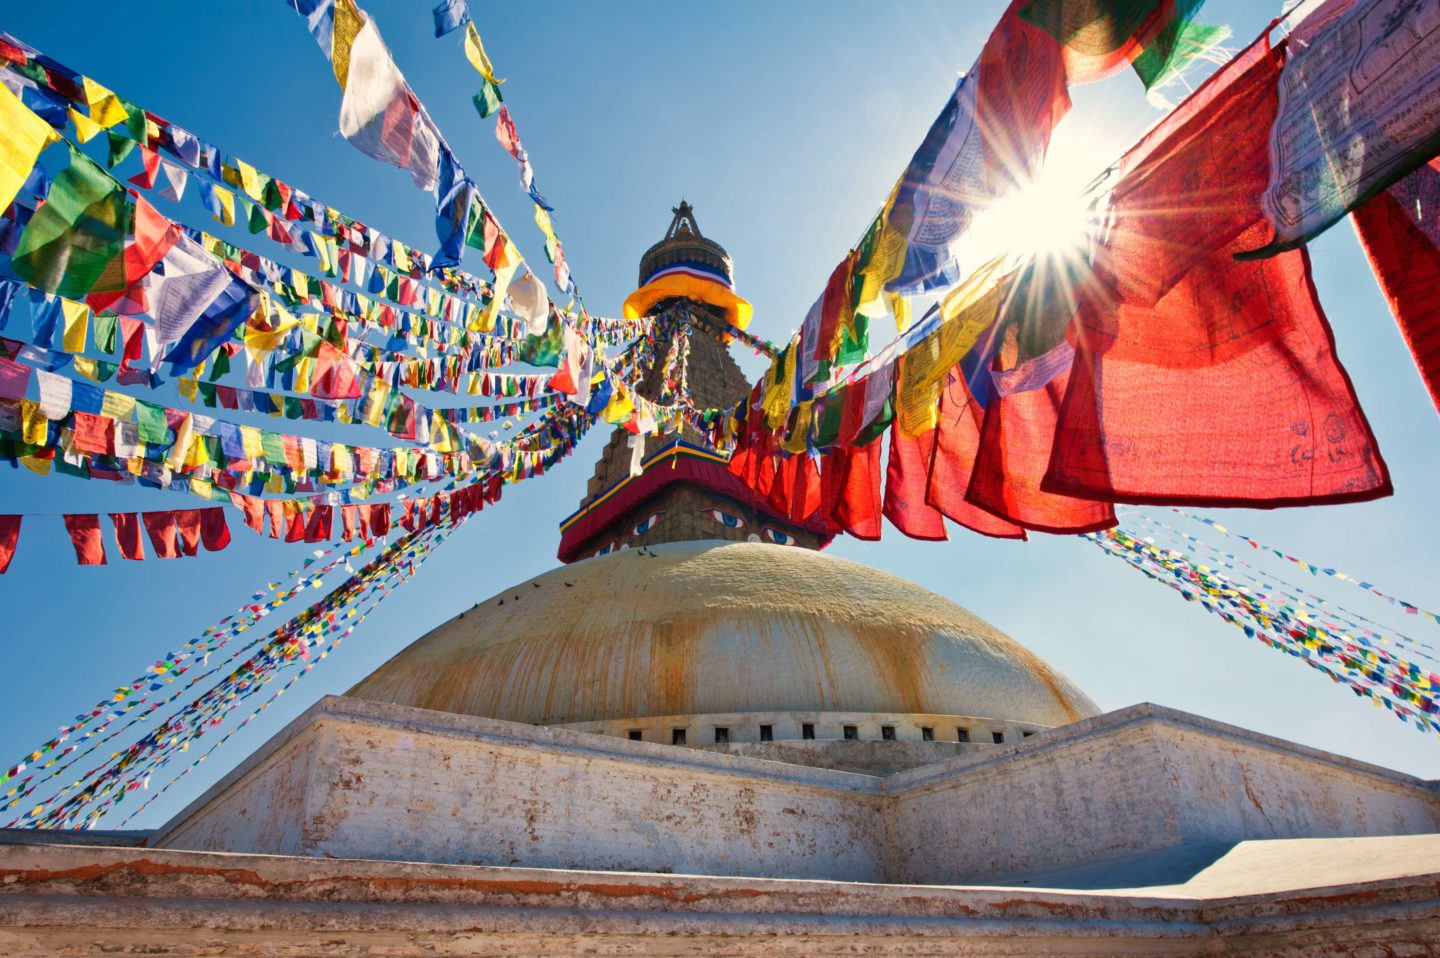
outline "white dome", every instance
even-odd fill
[[[1045,726],[1065,724],[1099,712],[1087,696],[1038,657],[951,601],[886,573],[801,548],[745,543],[687,542],[624,551],[559,568],[502,592],[421,638],[359,683],[348,695],[421,708],[535,724],[556,725],[665,715],[800,711],[974,715]]]

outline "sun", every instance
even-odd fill
[[[1009,256],[1019,261],[1041,258],[1061,263],[1073,263],[1088,258],[1098,221],[1096,195],[1086,189],[1113,161],[1112,147],[1077,126],[1061,124],[1053,138],[1044,163],[1037,175],[995,199],[977,214],[964,241],[970,262],[987,262],[999,256]]]

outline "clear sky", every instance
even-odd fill
[[[739,291],[756,305],[752,331],[782,341],[798,324],[835,264],[862,231],[1004,8],[999,0],[873,2],[798,0],[720,4],[549,2],[471,3],[559,232],[590,311],[613,316],[635,284],[639,255],[660,237],[681,197],[694,204],[701,229],[732,253]],[[1106,710],[1149,700],[1431,778],[1440,777],[1440,744],[1073,537],[999,543],[958,530],[950,543],[911,542],[888,528],[882,543],[838,541],[830,551],[915,581],[972,609],[1064,670]],[[407,174],[363,157],[336,133],[340,90],[300,19],[280,0],[130,4],[73,0],[63,6],[7,0],[0,26],[119,93],[408,244],[434,250],[433,198],[413,188]],[[8,765],[80,710],[301,562],[307,549],[254,538],[234,516],[232,548],[192,559],[77,568],[59,516],[30,519],[9,574],[0,579],[7,681],[0,707],[0,762]],[[1312,244],[1316,281],[1339,347],[1393,474],[1397,495],[1371,505],[1208,514],[1315,563],[1348,571],[1432,609],[1439,605],[1435,476],[1440,457],[1440,425],[1346,222]],[[474,518],[332,656],[138,825],[156,825],[324,693],[340,693],[420,634],[505,587],[556,565],[557,523],[575,508],[605,439],[601,428],[549,476],[507,490],[502,506]],[[400,66],[527,257],[542,260],[513,164],[469,105],[478,83],[454,36],[433,39],[428,0],[366,0]],[[1063,124],[1056,156],[1086,179],[1159,116],[1130,73],[1072,92],[1077,106]],[[178,508],[192,503],[159,491],[0,471],[0,511],[53,513]],[[1201,19],[1233,25],[1238,47],[1267,24],[1279,5],[1211,1]],[[1308,579],[1323,594],[1372,616],[1389,609],[1340,584]],[[218,233],[191,188],[183,207],[165,211]],[[1440,644],[1440,626],[1403,616],[1398,626]],[[753,355],[736,352],[748,373],[762,369]]]

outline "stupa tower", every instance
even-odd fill
[[[621,549],[671,542],[709,540],[765,542],[816,549],[830,542],[822,526],[797,525],[780,515],[725,470],[725,459],[696,428],[686,424],[677,436],[649,437],[637,472],[633,469],[635,436],[616,428],[606,446],[578,510],[563,522],[559,558],[567,563]],[[670,344],[682,342],[688,347],[671,373],[684,382],[695,409],[728,409],[745,396],[751,386],[729,351],[730,330],[747,328],[752,306],[735,293],[732,261],[723,247],[701,233],[693,208],[682,199],[663,238],[648,249],[640,260],[638,289],[625,300],[627,316],[652,316],[659,344],[652,367],[639,371],[637,391],[649,401],[663,401]]]

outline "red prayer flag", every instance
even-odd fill
[[[79,515],[75,514],[64,514],[63,519],[75,550],[78,562],[82,565],[105,565],[107,561],[100,527],[99,516],[94,514]]]
[[[997,375],[996,393],[985,411],[979,447],[966,497],[967,501],[1004,520],[1028,529],[1059,534],[1093,531],[1117,525],[1113,507],[1109,502],[1093,502],[1051,492],[1040,487],[1049,463],[1060,405],[1070,377],[1071,346],[1064,340],[1047,352]]]
[[[182,554],[188,557],[198,556],[201,518],[202,509],[190,509],[188,510],[174,510],[174,516],[180,537]]]
[[[1281,57],[1262,39],[1208,81],[1122,160],[1122,177],[1113,194],[1115,227],[1096,253],[1100,281],[1082,289],[1075,344],[1077,353],[1043,489],[1113,502],[1274,507],[1279,505],[1364,500],[1390,494],[1389,477],[1347,376],[1334,353],[1332,334],[1315,295],[1306,251],[1297,249],[1265,260],[1238,262],[1233,254],[1263,246],[1271,234],[1260,213],[1260,198],[1269,183],[1269,137],[1277,106]]]
[[[22,515],[0,515],[0,574],[6,574],[16,549],[23,517]]]
[[[388,535],[391,527],[391,516],[390,503],[374,504],[363,507],[368,514],[368,523],[372,534],[377,537]]]
[[[306,515],[298,508],[289,514],[288,526],[284,539],[285,543],[305,541],[307,526]]]
[[[246,525],[258,534],[263,535],[265,519],[265,501],[257,497],[231,492],[231,503],[242,509]]]
[[[200,535],[205,549],[212,552],[221,551],[229,545],[231,539],[223,507],[216,507],[201,510]]]
[[[180,553],[177,543],[174,512],[169,511],[141,512],[141,518],[157,558],[169,559],[179,557]]]
[[[350,357],[327,341],[321,340],[317,351],[315,372],[312,379],[311,394],[321,399],[336,400],[359,398],[361,394],[354,365]]]
[[[1352,215],[1357,234],[1434,403],[1440,410],[1440,220],[1435,213],[1440,207],[1440,156],[1357,208]]]
[[[311,510],[305,531],[305,542],[321,542],[330,540],[333,520],[333,507],[329,505],[317,505]]]
[[[1017,9],[1029,0],[1016,0],[1001,19],[981,50],[976,70],[976,119],[984,152],[987,185],[995,195],[1030,182],[1046,151],[1053,126],[1068,112],[1071,103],[1067,88],[1067,72],[1061,45],[1050,34],[1017,16]]]
[[[822,506],[838,529],[860,539],[879,540],[881,532],[881,492],[879,468],[880,443],[876,441],[863,446],[835,447],[826,458],[822,471]]]
[[[76,410],[74,414],[74,447],[83,452],[100,455],[109,455],[114,453],[115,420],[108,417],[86,413]]]
[[[283,501],[277,500],[264,500],[264,508],[269,519],[270,529],[270,538],[279,539],[286,528],[287,520]]]
[[[926,496],[931,460],[935,451],[937,430],[930,430],[918,436],[905,436],[897,426],[891,426],[882,513],[901,533],[911,538],[933,541],[948,539],[943,513],[927,502]]]
[[[938,415],[939,424],[935,434],[935,450],[926,489],[926,501],[949,519],[973,531],[992,537],[1020,539],[1027,538],[1024,529],[967,501],[965,497],[971,481],[975,459],[978,454],[984,410],[972,398],[962,370],[957,366],[950,374],[942,391]]]
[[[144,560],[145,554],[139,518],[136,513],[111,513],[110,517],[114,525],[116,541],[123,559],[130,560]]]

